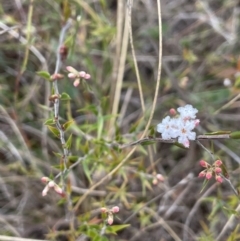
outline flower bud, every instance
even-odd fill
[[[222,172],[222,169],[220,167],[216,167],[215,170],[216,174],[218,174]]]
[[[199,125],[200,121],[201,120],[197,119],[193,122],[195,123],[195,127],[197,127]]]
[[[49,185],[50,184],[46,185],[42,192],[42,196],[46,196],[48,192],[50,189]]]
[[[212,178],[212,172],[207,172],[206,175],[206,179],[208,179],[208,180]]]
[[[78,76],[78,71],[74,68],[71,66],[67,66],[66,68],[69,72],[74,74]]]
[[[164,182],[164,178],[163,175],[159,174],[157,174],[156,177],[158,180],[162,182],[163,180]]]
[[[48,184],[49,187],[51,188],[55,186],[56,185],[54,181],[50,181]]]
[[[55,183],[54,188],[54,189],[58,194],[62,195],[60,194],[63,194],[63,192],[62,188],[61,188],[57,185]]]
[[[223,182],[223,178],[221,176],[217,175],[216,176],[215,178],[217,182],[222,183]]]
[[[75,79],[74,84],[73,82],[74,87],[77,87],[80,83],[80,79]]]
[[[79,77],[84,78],[85,78],[86,72],[82,71],[79,72]]]
[[[47,177],[42,177],[41,180],[41,182],[46,183],[47,183],[51,180]]]
[[[107,221],[109,225],[112,225],[113,221],[113,215],[110,213],[108,216],[108,217]]]
[[[174,108],[171,108],[169,111],[170,115],[175,116],[177,112],[176,111]]]
[[[214,164],[219,167],[220,166],[222,165],[222,161],[220,160],[216,160]]]
[[[76,74],[72,73],[69,73],[68,76],[70,79],[73,79],[77,77]]]
[[[106,213],[107,212],[107,208],[103,207],[102,206],[101,211],[102,213]]]
[[[199,163],[202,167],[207,168],[208,167],[208,163],[206,161],[202,160],[201,159]]]
[[[152,181],[153,186],[154,185],[157,185],[158,181],[155,177]]]
[[[87,80],[91,78],[91,75],[86,73],[85,77],[83,77]]]
[[[198,177],[201,177],[199,178],[204,177],[205,177],[206,173],[207,172],[203,171],[199,173]]]
[[[114,206],[112,209],[113,214],[114,213],[118,213],[120,209],[119,208],[118,206]]]

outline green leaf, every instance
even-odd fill
[[[225,134],[229,134],[232,132],[230,131],[217,131],[213,132],[204,134],[207,135],[218,135]]]
[[[61,158],[62,157],[62,153],[53,152],[53,153],[56,157],[60,157]]]
[[[226,166],[225,166],[223,162],[222,165],[219,167],[221,167],[223,176],[228,179],[229,178],[229,174],[228,174]]]
[[[46,80],[51,81],[53,81],[51,79],[51,75],[46,71],[39,71],[37,72],[36,73],[36,74]]]
[[[63,92],[61,95],[60,100],[64,100],[63,101],[67,100],[71,100],[71,98],[67,93]]]
[[[116,225],[108,226],[106,230],[106,233],[111,234],[111,233],[116,234],[118,233],[115,233],[130,226],[130,224],[124,224],[122,225]]]
[[[204,180],[201,191],[200,192],[201,194],[202,192],[205,188],[209,180],[205,179]]]
[[[68,139],[66,143],[67,144],[65,144],[67,149],[70,149],[72,144],[72,134],[71,134]]]
[[[55,136],[59,138],[60,134],[59,130],[55,127],[49,126],[47,126],[48,128]]]
[[[44,125],[55,125],[55,123],[54,119],[50,118],[51,119],[47,119],[44,123]]]
[[[97,138],[100,139],[102,134],[104,122],[104,120],[103,116],[99,114],[98,119],[97,123],[98,121],[98,126],[97,124],[98,128]]]
[[[74,123],[74,120],[71,120],[67,121],[64,125],[63,123],[63,127],[65,131],[69,129],[68,128]]]
[[[142,146],[151,145],[156,143],[156,141],[152,140],[148,140],[141,142],[141,144]]]
[[[234,131],[236,132],[231,132],[230,134],[230,138],[233,139],[240,139],[240,131]]]
[[[73,163],[77,161],[79,157],[77,156],[68,156],[68,158],[69,162]]]

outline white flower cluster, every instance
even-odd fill
[[[199,111],[191,106],[193,105],[185,105],[187,106],[177,108],[179,115],[176,117],[172,118],[169,116],[165,117],[160,124],[157,125],[157,131],[161,134],[163,139],[166,140],[173,138],[178,138],[178,142],[182,144],[186,147],[188,148],[190,144],[189,140],[195,140],[196,138],[196,133],[192,131],[200,122],[200,120],[199,119],[195,119],[196,117],[196,113]]]

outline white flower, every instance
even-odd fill
[[[190,105],[187,105],[183,107],[180,107],[177,109],[180,114],[179,117],[175,118],[171,118],[170,116],[165,117],[160,124],[157,125],[157,131],[162,134],[161,135],[164,140],[168,140],[172,138],[178,138],[178,142],[182,144],[186,147],[189,147],[190,143],[189,140],[195,140],[196,138],[196,133],[192,131],[199,123],[200,121],[194,118],[196,118],[196,113],[199,111]]]
[[[180,114],[181,117],[185,119],[195,119],[196,117],[196,113],[199,111],[191,106],[193,105],[187,105],[183,107],[180,107],[177,109]]]
[[[182,144],[186,147],[189,147],[189,140],[195,140],[196,138],[196,133],[192,131],[194,129],[195,125],[195,121],[191,120],[186,120],[188,121],[180,122],[179,131],[180,129],[179,133],[178,142]]]

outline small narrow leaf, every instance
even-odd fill
[[[209,180],[205,179],[204,180],[201,191],[200,192],[201,194],[202,192],[205,188]]]
[[[225,134],[229,134],[232,132],[230,131],[217,131],[213,132],[204,134],[207,135],[218,135]]]
[[[69,149],[71,148],[72,142],[72,134],[71,134],[68,139],[66,143],[66,148]]]
[[[60,134],[58,129],[55,127],[51,126],[47,126],[48,128],[55,136],[59,138]]]
[[[44,125],[55,125],[55,123],[54,119],[51,118],[47,120],[44,122]]]
[[[74,120],[69,120],[71,121],[68,121],[64,124],[63,125],[64,130],[66,131],[74,122]]]
[[[40,71],[36,72],[36,74],[46,80],[51,81],[51,76],[48,72],[44,71]]]
[[[98,131],[97,138],[100,139],[102,134],[104,122],[103,116],[101,115],[99,115],[98,118]]]
[[[118,234],[115,232],[117,232],[130,226],[130,224],[125,224],[121,225],[116,225],[108,226],[106,232],[106,233],[111,234],[109,233]]]
[[[64,91],[61,95],[60,100],[64,100],[62,101],[67,100],[71,100],[70,96],[66,93]]]

